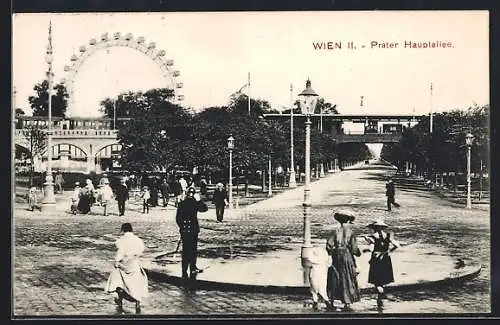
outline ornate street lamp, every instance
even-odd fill
[[[231,134],[230,136],[227,140],[227,146],[229,150],[229,209],[231,209],[233,205],[233,196],[232,171],[232,151],[234,148],[234,139]]]
[[[471,133],[467,133],[465,138],[466,142],[467,152],[467,196],[466,207],[467,209],[471,209],[471,171],[471,149],[473,142],[473,136]]]
[[[303,208],[304,222],[303,245],[301,251],[301,257],[304,276],[304,282],[307,286],[311,264],[309,259],[312,247],[311,243],[310,206],[311,208],[310,195],[310,127],[311,125],[310,116],[314,111],[317,102],[318,96],[311,87],[311,81],[308,79],[306,83],[306,89],[299,94],[299,104],[302,114],[306,115],[305,130],[306,134],[305,145],[305,176],[304,195]]]
[[[49,43],[47,47],[46,55],[45,59],[48,64],[47,79],[48,77],[48,113],[47,150],[47,169],[46,180],[44,184],[44,196],[43,201],[44,207],[54,207],[56,202],[54,192],[54,188],[52,172],[52,145],[51,147],[52,139],[52,97],[53,79],[54,75],[52,69],[53,55],[52,44],[51,25],[51,21],[49,24],[49,38],[48,36]]]

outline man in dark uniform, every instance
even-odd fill
[[[208,208],[206,204],[200,200],[199,194],[195,195],[195,188],[189,188],[186,198],[183,201],[179,202],[176,215],[176,222],[179,227],[182,243],[182,277],[187,279],[188,275],[187,271],[189,265],[190,271],[190,276],[193,280],[198,273],[202,273],[202,270],[197,268],[196,264],[197,256],[197,246],[199,230],[199,225],[197,215],[198,212],[204,212],[208,210]]]
[[[391,178],[389,178],[387,183],[386,184],[387,207],[388,211],[391,211],[391,205],[393,205],[396,207],[400,207],[400,205],[399,204],[395,202],[395,186]]]
[[[116,199],[118,203],[119,215],[119,216],[123,216],[125,211],[125,201],[129,199],[129,193],[128,188],[126,184],[126,181],[123,177],[120,182],[120,183],[116,189]]]

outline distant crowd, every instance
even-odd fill
[[[143,211],[143,213],[149,213],[149,209],[159,206],[167,207],[170,204],[176,206],[185,196],[187,189],[195,186],[193,179],[189,176],[177,176],[169,175],[169,177],[149,176],[138,176],[133,175],[120,177],[109,177],[106,173],[96,182],[87,177],[84,183],[78,181],[74,183],[73,193],[71,197],[70,210],[72,214],[88,214],[94,206],[103,207],[102,211],[103,215],[108,215],[109,205],[116,200],[119,208],[119,215],[124,215],[125,204],[132,196],[140,198]],[[31,187],[28,192],[28,197],[30,210],[41,209],[36,187]],[[54,178],[54,191],[62,194],[65,181],[61,174],[57,173]],[[200,191],[202,195],[207,195],[207,182],[202,178],[199,183]]]

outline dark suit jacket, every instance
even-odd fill
[[[176,222],[179,228],[181,234],[198,234],[200,229],[199,230],[199,225],[197,215],[198,212],[204,212],[208,210],[207,205],[201,201],[197,201],[191,197],[187,197],[186,199],[179,203],[176,215]]]

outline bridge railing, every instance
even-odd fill
[[[337,142],[369,142],[373,143],[384,142],[398,142],[402,136],[401,134],[389,133],[366,133],[356,134],[350,133],[352,134],[338,134],[334,136]]]
[[[106,136],[116,137],[117,133],[117,130],[107,130],[93,129],[95,130],[89,129],[75,129],[71,130],[53,130],[52,133],[55,136],[67,136],[82,137],[89,136],[93,137]]]

